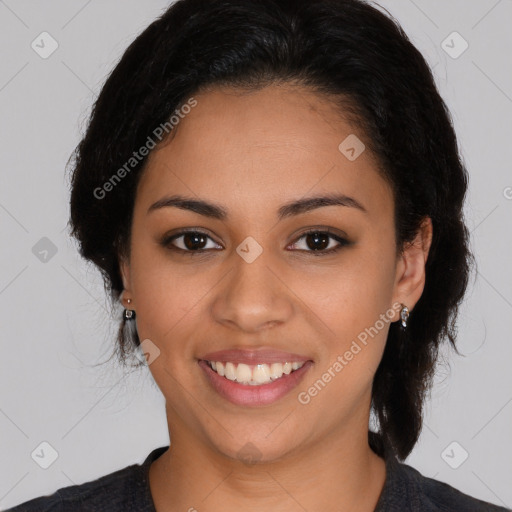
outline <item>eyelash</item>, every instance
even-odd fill
[[[303,233],[292,245],[294,245],[300,240],[309,235],[313,234],[326,235],[339,243],[339,245],[328,250],[320,250],[316,251],[308,250],[298,250],[301,252],[311,253],[315,257],[331,255],[337,252],[344,247],[348,246],[351,242],[344,238],[334,234],[328,228],[322,230],[313,228]],[[185,250],[177,247],[172,244],[173,241],[187,234],[199,234],[211,239],[211,238],[208,234],[198,229],[186,229],[188,230],[183,230],[169,237],[164,237],[161,243],[164,247],[184,255],[187,254],[193,257],[194,256],[202,255],[212,249]]]

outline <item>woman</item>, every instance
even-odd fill
[[[505,511],[426,477],[404,463],[421,433],[423,402],[430,385],[440,343],[446,338],[454,347],[456,312],[466,290],[471,260],[462,209],[468,181],[450,119],[427,64],[394,20],[359,0],[179,0],[133,42],[103,87],[86,133],[77,150],[72,179],[71,225],[84,257],[98,266],[114,301],[124,304],[117,349],[123,361],[139,350],[164,395],[171,445],[154,450],[143,463],[20,505],[12,510],[100,510],[195,511],[239,510],[478,511]],[[378,427],[368,430],[372,412]]]

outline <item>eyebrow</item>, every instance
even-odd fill
[[[330,194],[315,197],[303,198],[286,203],[279,208],[277,214],[279,220],[305,213],[322,207],[333,206],[343,206],[358,209],[367,214],[366,208],[360,202],[353,198],[342,194]],[[169,207],[174,207],[185,210],[194,212],[206,217],[221,220],[226,220],[229,216],[226,208],[218,204],[179,195],[174,195],[169,197],[165,197],[152,204],[148,209],[148,214],[156,210]]]

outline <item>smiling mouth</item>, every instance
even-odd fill
[[[288,375],[301,368],[306,362],[275,362],[270,364],[262,363],[263,364],[250,365],[243,363],[212,361],[205,360],[209,367],[220,376],[236,383],[253,386],[260,386],[281,379],[284,375]]]

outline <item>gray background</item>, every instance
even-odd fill
[[[129,43],[170,3],[163,0],[50,1],[0,0],[0,180],[1,265],[0,280],[0,316],[2,356],[0,360],[0,508],[6,508],[58,488],[91,480],[132,463],[140,463],[153,448],[169,444],[162,396],[147,370],[130,374],[112,362],[94,367],[109,356],[115,332],[98,273],[81,260],[65,229],[68,216],[68,185],[64,170],[66,162],[78,141],[94,99],[107,74]],[[460,319],[459,345],[466,358],[444,350],[445,363],[439,366],[421,440],[407,462],[422,472],[481,499],[512,507],[512,344],[510,340],[512,309],[512,272],[510,264],[512,233],[512,148],[511,0],[400,0],[381,2],[399,21],[433,68],[440,91],[452,112],[462,154],[471,178],[466,214],[479,269],[467,295]],[[44,60],[30,45],[45,30],[59,43],[56,51]],[[45,470],[30,456],[45,440],[58,452],[58,458]],[[469,44],[468,49],[455,59],[446,52],[459,53],[463,43],[458,36],[446,37],[456,30]],[[51,48],[49,39],[45,39],[45,50]]]

